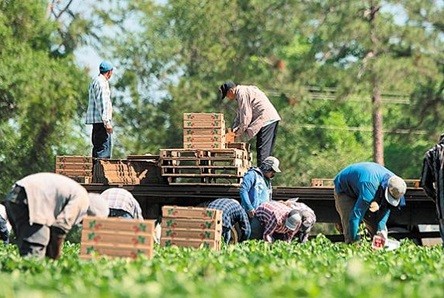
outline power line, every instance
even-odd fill
[[[337,96],[338,93],[336,88],[323,88],[311,86],[305,87],[304,88],[307,93],[307,98],[301,98],[302,100],[307,99],[312,99],[329,100],[333,101],[338,99]],[[408,95],[396,93],[385,92],[381,94],[382,101],[392,104],[401,104],[410,105],[410,100]],[[283,94],[290,95],[295,95],[295,91],[286,89],[278,90],[274,89],[270,89],[265,92],[271,96],[279,96]],[[362,102],[364,97],[366,96],[350,95],[346,97],[347,101],[351,101]],[[367,96],[370,97],[370,95]]]
[[[303,128],[312,129],[320,129],[346,131],[352,131],[369,132],[373,132],[373,129],[370,127],[346,127],[336,126],[326,125],[304,124],[296,124],[295,126]],[[383,130],[383,133],[392,134],[407,134],[424,135],[428,132],[421,130],[398,129],[397,129],[392,129],[394,130]]]

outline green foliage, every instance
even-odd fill
[[[54,171],[54,156],[62,153],[79,151],[85,148],[84,135],[75,129],[78,113],[85,101],[87,89],[86,73],[74,65],[74,56],[70,55],[55,57],[51,54],[52,48],[52,35],[58,31],[56,23],[47,19],[46,14],[46,1],[35,1],[27,2],[11,0],[0,2],[0,105],[2,109],[0,113],[0,149],[0,167],[2,171],[2,178],[0,182],[0,196],[4,194],[16,179],[31,173],[43,171]]]
[[[409,241],[402,241],[400,248],[394,251],[373,251],[368,242],[352,245],[331,242],[321,235],[303,245],[280,242],[270,245],[262,241],[249,241],[238,245],[224,246],[221,251],[173,247],[167,248],[155,247],[155,254],[151,261],[142,256],[134,260],[100,258],[88,261],[78,260],[79,245],[65,244],[63,257],[59,260],[37,260],[19,257],[14,246],[0,247],[0,281],[3,286],[0,297],[21,296],[61,296],[66,297],[88,295],[99,297],[268,297],[374,297],[382,296],[399,297],[442,297],[444,291],[442,287],[443,279],[441,272],[444,260],[442,246],[426,247],[419,247]]]

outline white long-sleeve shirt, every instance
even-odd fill
[[[72,228],[72,226],[79,223],[87,213],[89,202],[88,194],[85,188],[75,181],[63,175],[52,173],[38,173],[27,176],[15,183],[24,188],[26,192],[30,224],[36,223],[38,224],[57,227],[67,232]]]

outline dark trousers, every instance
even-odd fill
[[[261,128],[258,133],[256,139],[257,161],[257,166],[261,166],[260,165],[264,159],[272,155],[277,133],[278,125],[279,121],[275,121],[277,122],[272,123]]]
[[[92,155],[93,158],[100,158],[107,159],[111,158],[112,145],[112,141],[111,134],[107,133],[106,129],[103,123],[94,123],[92,133],[92,142],[93,146]]]
[[[251,230],[250,238],[248,239],[254,239],[261,240],[263,239],[264,227],[257,217],[255,215],[253,218],[249,218],[250,222]]]
[[[130,213],[124,210],[120,209],[110,208],[110,211],[108,217],[116,217],[132,219],[134,218]]]
[[[16,186],[13,191],[12,191],[7,195],[5,204],[8,218],[10,220],[12,227],[17,239],[17,243],[19,250],[20,256],[34,256],[40,258],[47,256],[47,247],[50,240],[50,228],[40,224],[30,224],[29,219],[29,210],[26,201],[26,192],[22,187]]]

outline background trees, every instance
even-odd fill
[[[280,112],[282,117],[275,155],[281,159],[285,174],[277,178],[277,184],[307,185],[312,177],[333,177],[340,168],[352,162],[372,159],[384,164],[397,173],[408,178],[418,178],[424,151],[434,143],[441,132],[443,96],[443,6],[441,1],[348,1],[327,0],[305,1],[264,1],[248,0],[226,1],[126,1],[108,0],[87,2],[65,1],[35,1],[29,3],[13,0],[2,0],[0,16],[0,145],[1,191],[14,180],[32,172],[53,170],[54,156],[64,154],[90,154],[89,140],[82,119],[86,106],[86,95],[89,78],[85,70],[76,65],[73,52],[86,43],[95,47],[98,52],[119,66],[111,83],[114,91],[116,139],[115,157],[124,157],[129,154],[157,153],[159,149],[182,147],[181,125],[183,112],[223,112],[229,124],[236,107],[218,99],[217,87],[227,79],[244,84],[255,84],[265,91]]]

